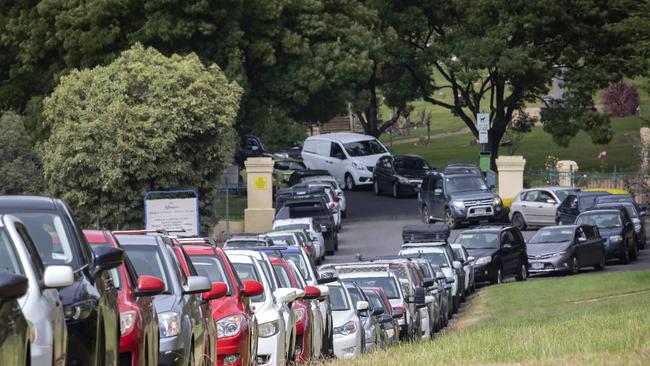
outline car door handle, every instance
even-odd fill
[[[329,164],[333,164],[333,162],[331,161],[326,160],[325,162]]]
[[[541,206],[537,206],[537,208],[541,208],[540,209],[544,207],[540,205]]]
[[[528,206],[525,205],[521,205],[522,208],[526,208]]]

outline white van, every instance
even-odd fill
[[[373,183],[373,169],[378,159],[390,154],[384,145],[372,136],[353,133],[330,133],[308,137],[303,146],[302,155],[305,165],[310,169],[318,169],[327,170],[339,183],[349,190],[353,189],[358,185],[369,185]]]

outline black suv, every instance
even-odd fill
[[[568,195],[560,205],[556,208],[556,224],[561,225],[571,225],[575,223],[575,221],[579,214],[594,207],[599,196],[608,196],[610,193],[599,191],[594,191],[592,192],[575,192],[574,194]]]
[[[68,342],[67,365],[112,365],[118,363],[120,329],[119,312],[117,302],[117,292],[108,271],[121,265],[123,260],[123,251],[117,248],[99,247],[91,249],[81,230],[76,223],[67,205],[62,200],[43,197],[15,196],[0,196],[0,213],[14,215],[21,219],[27,227],[45,266],[52,265],[71,265],[75,271],[75,283],[59,290],[64,309],[68,333]]]
[[[504,217],[504,211],[501,198],[489,188],[483,178],[474,174],[448,174],[436,172],[431,172],[424,179],[418,197],[418,204],[423,223],[429,223],[433,221],[443,221],[452,229],[457,228],[461,223],[476,222],[483,220],[502,221]]]
[[[575,221],[577,225],[589,225],[596,226],[605,242],[606,259],[611,259],[616,258],[625,264],[629,263],[631,259],[636,260],[639,252],[636,244],[636,236],[633,223],[628,213],[625,208],[597,208],[588,210],[580,214]]]
[[[522,281],[528,278],[528,260],[526,244],[523,236],[517,227],[510,226],[482,226],[461,232],[456,238],[455,243],[463,245],[469,254],[476,258],[475,267],[475,282],[481,282],[488,281],[494,284],[502,283],[503,278],[509,275],[515,275],[516,280]]]
[[[385,156],[378,159],[373,171],[373,185],[375,194],[379,195],[385,192],[389,192],[392,196],[396,198],[402,195],[413,195],[417,194],[423,179],[430,170],[433,170],[423,158],[417,155],[397,155],[395,156]]]
[[[326,254],[333,255],[338,248],[338,240],[337,229],[331,212],[326,202],[323,197],[307,197],[305,198],[296,198],[285,201],[282,207],[277,210],[275,219],[288,219],[312,217],[315,226],[322,231],[325,242]]]

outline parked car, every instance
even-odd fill
[[[304,163],[300,160],[289,158],[282,158],[274,157],[274,162],[273,177],[278,185],[286,187],[288,185],[290,176],[296,171],[306,170],[307,169]]]
[[[629,202],[634,204],[637,209],[638,213],[645,213],[647,210],[647,205],[637,203],[634,197],[634,195],[630,194],[609,194],[607,195],[601,195],[596,198],[596,204],[609,203],[622,203]]]
[[[374,308],[370,302],[370,301],[360,287],[353,281],[347,279],[342,281],[347,289],[353,304],[356,306],[360,304],[367,304],[367,309],[358,312],[365,335],[364,336],[364,347],[363,349],[365,353],[373,352],[379,349],[379,343],[382,337],[381,332],[381,326],[378,319],[379,315],[383,314],[383,310]]]
[[[17,196],[0,196],[0,213],[16,216],[26,227],[46,270],[50,266],[67,265],[75,271],[75,281],[72,285],[59,289],[59,294],[63,307],[68,332],[67,357],[67,364],[103,364],[112,365],[118,362],[119,352],[119,312],[117,304],[117,291],[106,272],[122,264],[123,250],[115,248],[98,248],[93,251],[84,238],[74,219],[68,206],[61,200],[43,197]],[[97,342],[87,342],[94,338]]]
[[[312,257],[315,263],[315,258],[321,258],[321,261],[325,259],[325,241],[321,227],[316,225],[312,217],[304,217],[306,218],[290,219],[275,219],[273,223],[273,231],[280,231],[302,229],[307,231],[312,242],[315,253]]]
[[[474,291],[475,287],[474,268],[475,258],[469,254],[463,246],[459,244],[451,244],[451,246],[455,255],[455,259],[461,262],[463,270],[465,273],[465,283],[464,287],[466,295]]]
[[[302,153],[303,160],[309,169],[327,170],[341,184],[348,190],[352,190],[361,185],[371,185],[373,181],[372,174],[378,158],[389,154],[388,149],[373,136],[351,133],[329,133],[308,137],[305,141]]]
[[[435,221],[442,221],[452,229],[457,228],[460,224],[470,222],[477,222],[481,220],[488,220],[501,221],[504,217],[503,204],[501,198],[488,187],[483,178],[474,174],[448,174],[431,172],[424,179],[418,197],[418,205],[423,223],[429,223]]]
[[[60,365],[65,363],[67,348],[67,330],[63,311],[57,289],[69,286],[75,281],[71,266],[51,265],[45,269],[37,250],[23,223],[15,217],[10,215],[0,215],[0,270],[8,271],[26,277],[28,281],[28,289],[26,294],[18,299],[18,303],[26,319],[32,326],[36,335],[30,345],[30,365]]]
[[[278,211],[284,206],[286,202],[299,199],[322,198],[324,201],[333,219],[336,230],[339,231],[341,227],[341,212],[339,208],[338,199],[333,189],[328,184],[308,183],[302,183],[291,187],[279,190],[276,195],[275,203],[276,211]]]
[[[209,278],[198,276],[186,276],[170,244],[171,239],[161,235],[135,235],[131,233],[124,233],[114,232],[116,239],[127,253],[138,276],[150,276],[162,279],[166,290],[153,298],[159,322],[159,354],[158,361],[160,365],[202,365],[206,348],[205,339],[208,331],[205,327],[200,309],[200,299],[195,295],[210,291],[212,287]]]
[[[522,231],[527,229],[530,226],[542,226],[555,225],[557,207],[565,200],[568,195],[576,193],[577,189],[562,187],[538,187],[524,190],[517,195],[511,204],[509,214],[510,220],[515,227]]]
[[[596,209],[619,208],[625,208],[634,225],[636,244],[637,242],[637,249],[640,250],[645,248],[647,238],[645,225],[646,211],[638,211],[638,206],[631,202],[603,202],[597,201],[594,207]]]
[[[441,300],[437,284],[435,280],[436,275],[433,267],[429,260],[420,256],[408,256],[398,256],[402,260],[408,260],[416,265],[422,279],[422,286],[425,291],[425,307],[420,308],[422,321],[423,339],[428,339],[432,338],[437,330],[436,326],[440,321]]]
[[[463,245],[467,252],[476,259],[475,266],[475,281],[482,282],[487,281],[493,284],[500,284],[506,276],[513,275],[517,281],[527,280],[528,274],[528,259],[525,241],[519,229],[511,226],[485,226],[463,231],[457,237],[454,243]]]
[[[307,171],[294,172],[289,179],[289,186],[293,186],[302,183],[327,183],[331,185],[335,191],[339,201],[342,217],[345,218],[347,213],[346,197],[342,188],[338,181],[325,170],[305,170]]]
[[[576,220],[576,225],[591,225],[597,227],[600,234],[605,240],[606,259],[619,259],[622,263],[626,264],[633,260],[637,259],[638,253],[635,237],[634,226],[627,212],[624,208],[619,208],[615,209],[594,209],[581,213]]]
[[[363,351],[365,340],[364,341],[365,332],[359,316],[359,312],[368,310],[368,304],[354,304],[346,287],[340,280],[326,284],[329,290],[333,322],[333,343],[334,355],[339,359],[348,359],[360,355]]]
[[[389,348],[398,342],[399,326],[397,319],[401,317],[401,313],[393,309],[387,296],[382,288],[374,287],[361,287],[374,308],[383,310],[383,314],[379,315],[379,323],[381,327],[381,332],[382,338],[380,341],[380,348],[383,349]]]
[[[5,365],[29,365],[31,357],[30,352],[30,347],[32,330],[21,309],[17,299],[22,297],[27,293],[28,287],[28,278],[16,273],[21,270],[17,265],[17,261],[14,260],[15,267],[9,268],[4,267],[0,269],[0,322],[3,326],[3,331],[0,332],[0,364]]]
[[[260,261],[256,257],[256,252],[235,250],[237,251],[226,251],[227,256],[234,266],[238,275],[242,281],[256,281],[262,284],[264,291],[259,295],[251,298],[251,305],[254,309],[258,322],[258,342],[257,363],[261,365],[282,365],[291,360],[295,352],[292,344],[290,344],[292,337],[287,333],[287,329],[294,330],[293,315],[289,307],[296,299],[298,294],[293,289],[279,289],[270,276],[272,272],[271,268],[265,269]]]
[[[295,246],[303,247],[304,249],[314,263],[318,264],[323,261],[324,250],[320,256],[321,252],[317,249],[318,245],[312,240],[310,234],[306,229],[298,228],[292,228],[294,229],[278,230],[274,230],[266,234],[272,238],[276,235],[278,236],[279,240],[286,238],[290,240],[291,237],[295,238],[296,242]]]
[[[322,232],[325,244],[326,254],[331,255],[338,249],[338,238],[336,225],[332,215],[326,203],[323,198],[316,197],[312,198],[298,198],[287,201],[276,213],[275,220],[293,219],[311,217],[315,225]]]
[[[244,134],[241,139],[241,144],[240,148],[235,155],[235,160],[239,166],[243,168],[245,160],[251,157],[271,157],[272,155],[266,151],[262,142],[260,138],[252,134]]]
[[[580,213],[584,212],[592,208],[595,204],[596,199],[600,196],[605,196],[610,194],[602,191],[591,191],[587,192],[579,191],[581,192],[576,192],[567,196],[557,208],[555,221],[556,225],[567,225],[574,224],[576,219]]]
[[[432,170],[428,163],[421,157],[417,155],[397,155],[395,156],[385,156],[378,159],[373,172],[373,183],[375,195],[379,195],[385,192],[389,192],[392,196],[396,198],[402,195],[417,195],[423,180],[427,173]]]
[[[186,239],[181,241],[194,266],[199,274],[209,278],[212,283],[223,283],[227,286],[225,296],[211,300],[212,318],[217,327],[217,366],[233,365],[238,366],[252,366],[257,365],[258,322],[250,303],[252,298],[261,294],[264,290],[261,282],[249,281],[243,284],[238,276],[232,264],[222,249],[216,247],[198,238],[194,241]]]
[[[604,269],[606,256],[604,242],[597,228],[589,225],[569,225],[565,226],[550,226],[541,229],[527,242],[529,268],[529,272],[536,273],[564,272],[571,274],[577,274],[582,267],[593,266],[596,270]]]
[[[270,238],[263,234],[249,233],[240,233],[234,235],[224,243],[224,248],[233,249],[243,249],[259,247],[264,246],[270,246],[274,245],[273,241]]]
[[[160,278],[149,276],[138,276],[127,254],[124,258],[124,263],[119,267],[110,271],[111,278],[118,291],[118,304],[120,312],[120,365],[124,366],[149,365],[157,365],[159,348],[159,327],[157,314],[154,306],[152,297],[161,293],[165,290],[164,282]],[[114,236],[108,231],[91,230],[83,230],[86,241],[92,246],[102,246],[120,248]]]

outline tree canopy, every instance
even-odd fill
[[[91,69],[74,70],[62,78],[60,83],[44,102],[44,121],[52,133],[44,147],[43,161],[46,182],[50,194],[63,199],[74,208],[82,224],[86,226],[98,224],[103,228],[128,227],[142,227],[144,193],[152,190],[195,189],[199,192],[202,223],[208,225],[219,177],[224,168],[231,162],[236,141],[233,123],[237,115],[242,90],[235,82],[229,81],[217,65],[204,66],[196,55],[166,57],[154,49],[137,44],[109,64]]]
[[[39,157],[32,149],[32,144],[28,134],[23,124],[22,118],[17,114],[10,111],[5,111],[0,117],[0,157],[0,194],[6,194],[10,195],[25,194],[37,195],[41,193],[43,189],[42,165]]]

